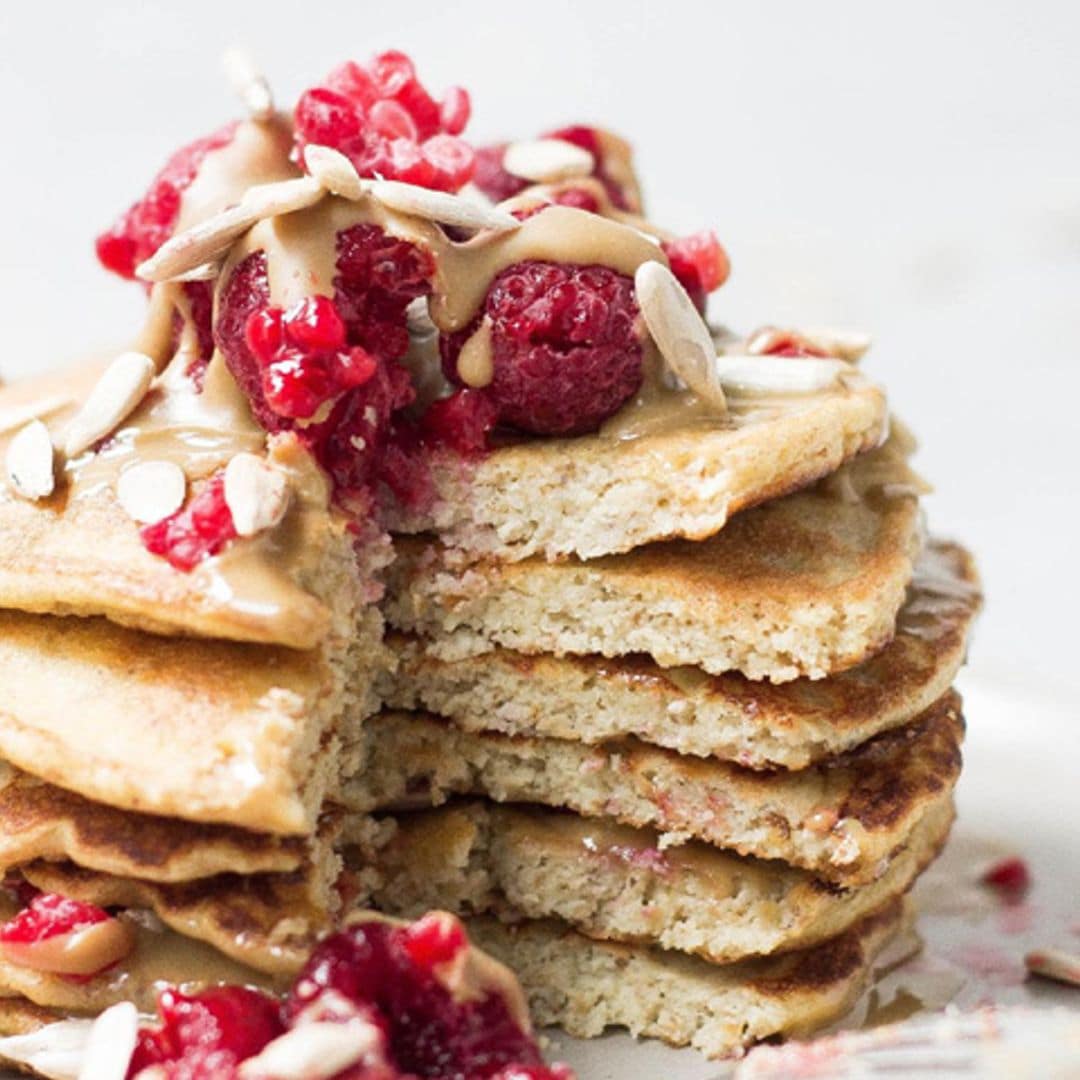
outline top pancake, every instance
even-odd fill
[[[813,489],[778,499],[736,516],[719,534],[705,542],[674,541],[642,547],[623,555],[550,563],[538,558],[511,563],[488,560],[464,565],[451,549],[417,538],[398,540],[398,560],[391,566],[385,610],[390,625],[431,639],[430,652],[446,660],[481,654],[501,646],[529,654],[621,656],[646,653],[663,668],[689,664],[714,674],[736,669],[750,678],[784,682],[799,677],[820,678],[856,665],[890,641],[921,541],[915,478],[906,465],[903,441],[893,438],[881,448],[859,458]]]
[[[57,490],[49,499],[28,502],[0,483],[0,607],[52,614],[100,615],[156,633],[193,635],[311,648],[343,626],[359,602],[364,585],[345,518],[329,510],[323,495],[294,500],[283,525],[271,535],[234,541],[226,552],[185,573],[143,547],[138,525],[119,504],[107,445],[83,469],[84,482],[74,491],[70,475],[62,472]],[[0,387],[0,458],[15,432],[31,419],[42,418],[57,439],[99,375],[101,364],[85,362],[74,370]],[[265,437],[230,443],[227,433],[191,423],[185,430],[209,443],[220,438],[222,465],[237,448],[258,450]],[[125,425],[130,429],[167,394],[184,395],[179,389],[154,389]],[[269,546],[267,566],[239,565],[240,555]],[[91,470],[104,462],[100,483]],[[211,472],[217,460],[199,463]]]
[[[434,460],[433,469],[437,498],[432,508],[390,511],[390,529],[404,533],[435,532],[447,546],[475,555],[516,561],[537,554],[549,559],[567,555],[589,558],[628,551],[646,543],[675,538],[699,540],[719,532],[734,512],[800,488],[829,473],[851,457],[878,444],[886,426],[886,407],[883,393],[854,371],[839,388],[801,397],[733,400],[726,418],[703,415],[673,395],[672,413],[652,430],[642,421],[641,433],[631,438],[635,407],[630,406],[614,420],[627,419],[617,430],[569,439],[545,438],[504,446],[471,465],[455,457]]]

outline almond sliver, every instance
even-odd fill
[[[274,114],[274,103],[268,80],[257,66],[249,53],[240,48],[230,48],[222,55],[222,64],[226,75],[250,116],[253,120],[266,120]]]
[[[254,186],[248,189],[241,202],[174,236],[159,248],[157,252],[137,268],[136,273],[143,280],[158,282],[172,280],[222,256],[233,242],[260,220],[297,211],[311,206],[325,195],[325,190],[314,177],[305,176],[292,179]]]
[[[138,1039],[140,1018],[136,1006],[130,1002],[120,1002],[103,1011],[93,1023],[86,1042],[78,1075],[81,1080],[85,1077],[95,1080],[125,1080]]]
[[[5,457],[5,470],[8,483],[17,494],[32,501],[47,497],[53,493],[55,486],[55,452],[48,429],[41,420],[35,419],[20,430],[10,442]]]
[[[442,224],[474,231],[487,230],[505,232],[520,228],[520,221],[505,211],[476,203],[462,197],[398,181],[384,180],[362,181],[366,191],[385,206],[400,213],[423,218]]]
[[[596,165],[593,155],[583,148],[561,139],[540,139],[511,143],[504,152],[502,163],[504,170],[516,176],[538,183],[550,183],[591,175]]]
[[[98,441],[112,433],[143,399],[151,384],[155,374],[155,363],[149,356],[139,352],[127,352],[116,357],[101,376],[81,408],[72,420],[66,432],[64,450],[68,458],[76,457]]]
[[[142,524],[153,524],[174,514],[184,503],[187,486],[187,477],[178,465],[169,461],[147,461],[134,464],[122,471],[117,481],[117,498],[121,505],[133,520]]]
[[[288,507],[291,493],[287,476],[260,456],[242,452],[232,458],[226,468],[224,480],[224,497],[231,513],[237,534],[243,537],[249,537],[276,526],[283,519]]]
[[[724,354],[715,357],[716,374],[725,391],[730,394],[803,394],[824,390],[836,385],[844,371],[850,369],[845,361],[835,359]]]
[[[330,147],[313,144],[307,146],[304,151],[304,162],[310,175],[315,178],[329,193],[351,200],[359,200],[367,194],[364,185],[353,163],[342,153]]]
[[[640,266],[635,275],[635,290],[639,306],[649,331],[662,357],[671,369],[687,387],[722,414],[727,408],[724,389],[717,375],[715,345],[709,330],[683,287],[668,268],[656,261],[647,261]]]

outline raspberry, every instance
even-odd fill
[[[511,266],[496,277],[478,317],[469,328],[440,340],[444,371],[451,381],[460,383],[455,365],[462,346],[484,315],[492,322],[493,380],[483,391],[495,406],[500,422],[534,434],[573,435],[593,431],[639,390],[642,380],[642,344],[635,324],[638,314],[631,280],[606,267],[527,262]]]
[[[1014,856],[1001,859],[988,868],[981,878],[983,882],[1007,894],[1019,895],[1025,892],[1030,888],[1031,882],[1030,872],[1025,861],[1019,857]]]
[[[507,172],[502,165],[504,153],[508,144],[504,142],[477,149],[473,184],[494,201],[500,202],[518,194],[530,185],[529,181]],[[588,151],[594,158],[593,176],[600,181],[613,205],[620,210],[631,210],[630,202],[622,188],[606,170],[601,141],[596,129],[587,126],[575,125],[549,132],[544,137],[569,142]],[[599,208],[594,206],[592,212]]]
[[[526,1077],[536,1080],[560,1080],[569,1076],[565,1071],[546,1069],[533,1039],[518,1026],[504,999],[494,992],[481,999],[457,1002],[432,971],[468,945],[459,920],[445,914],[431,915],[404,929],[377,922],[354,925],[325,940],[313,953],[291,992],[284,1011],[288,1023],[309,1015],[327,994],[331,1003],[344,998],[377,1022],[387,1034],[387,1051],[396,1070],[388,1075],[455,1077],[486,1080]]]
[[[159,1026],[141,1029],[127,1075],[134,1078],[144,1069],[159,1068],[166,1080],[202,1080],[209,1077],[233,1077],[240,1062],[257,1054],[284,1030],[277,1000],[255,990],[241,987],[217,987],[190,995],[171,988],[161,992],[158,999]]]
[[[371,510],[373,487],[382,481],[400,498],[414,503],[429,494],[428,486],[392,423],[394,416],[413,401],[414,391],[408,372],[397,362],[410,345],[405,314],[409,302],[428,293],[435,266],[428,252],[387,235],[375,226],[361,224],[338,234],[335,298],[310,297],[285,312],[270,305],[265,253],[256,252],[241,262],[221,292],[215,338],[235,379],[249,398],[255,419],[268,431],[295,430],[331,478],[338,503],[357,512]],[[319,414],[317,423],[296,423]]]
[[[706,296],[724,283],[730,272],[730,262],[714,231],[706,230],[686,237],[664,242],[662,247],[669,260],[672,273],[676,276],[698,308],[704,310]]]
[[[207,558],[220,553],[237,535],[231,513],[224,499],[224,471],[218,471],[186,505],[169,517],[143,528],[140,533],[143,544],[151,553],[165,557],[174,568],[187,572]]]
[[[435,101],[419,81],[412,61],[402,52],[392,50],[376,55],[366,67],[350,61],[333,70],[323,84],[303,93],[294,114],[296,159],[301,162],[304,148],[310,144],[328,145],[348,156],[361,176],[382,176],[440,190],[456,191],[472,177],[475,152],[459,137],[470,116],[469,95],[459,87],[450,88],[441,104]]]
[[[104,267],[128,279],[134,279],[136,267],[155,252],[171,235],[179,214],[182,194],[195,178],[207,154],[226,145],[232,140],[237,125],[234,121],[210,135],[196,140],[175,152],[155,177],[145,195],[125,212],[110,229],[98,236],[95,250]]]
[[[31,899],[26,907],[15,916],[0,926],[0,941],[23,944],[35,943],[55,936],[69,934],[110,919],[109,913],[99,907],[78,901],[53,893],[39,893]]]
[[[422,434],[425,442],[431,445],[447,445],[464,457],[473,456],[483,451],[488,446],[488,436],[498,420],[497,408],[483,391],[466,388],[462,388],[445,398],[432,402],[424,413],[422,421]]]

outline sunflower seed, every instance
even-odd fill
[[[138,1038],[139,1016],[136,1006],[130,1002],[120,1002],[108,1008],[97,1017],[89,1031],[78,1073],[78,1080],[125,1080]]]
[[[381,1038],[379,1031],[374,1025],[361,1018],[343,1022],[314,1021],[298,1025],[268,1044],[257,1056],[242,1063],[237,1074],[242,1079],[272,1076],[281,1080],[321,1080],[333,1076],[364,1058],[379,1045]]]
[[[212,281],[219,275],[222,265],[221,261],[216,260],[201,264],[181,274],[176,275],[172,280],[179,282],[195,282]]]
[[[235,529],[240,536],[249,537],[275,526],[283,519],[288,508],[291,494],[288,478],[283,472],[275,468],[259,455],[242,453],[233,457],[226,468],[224,482],[224,497],[232,515]]]
[[[520,222],[510,214],[494,207],[485,206],[451,194],[397,181],[374,180],[363,181],[364,189],[385,206],[398,212],[473,231],[486,230],[507,232],[520,227]]]
[[[95,443],[110,434],[140,403],[149,389],[155,374],[155,363],[149,356],[138,352],[127,352],[116,357],[101,376],[79,411],[71,421],[65,435],[64,452],[68,458],[76,457]]]
[[[137,268],[136,274],[144,280],[158,282],[171,280],[221,256],[235,240],[260,220],[297,211],[311,206],[324,196],[325,190],[314,177],[305,176],[292,179],[254,186],[248,189],[240,203],[221,212],[171,238]]]
[[[46,1077],[70,1080],[77,1077],[93,1024],[90,1020],[76,1019],[57,1022],[27,1033],[0,1038],[0,1054],[5,1060],[26,1066],[36,1074]]]
[[[175,513],[183,504],[186,495],[187,479],[182,469],[171,461],[145,461],[132,465],[121,473],[117,481],[117,499],[132,519],[143,524],[153,524]]]
[[[364,185],[355,167],[348,157],[333,148],[313,144],[306,147],[304,151],[304,161],[308,171],[329,193],[353,200],[358,200],[364,197],[366,193]]]
[[[595,160],[590,152],[576,145],[561,139],[541,139],[511,143],[504,151],[502,166],[507,172],[524,179],[539,183],[552,183],[573,178],[591,175],[595,166]]]
[[[721,413],[726,412],[726,398],[716,370],[716,349],[708,328],[682,286],[668,268],[656,261],[647,261],[640,266],[635,275],[635,289],[637,300],[648,329],[662,357],[687,387]]]
[[[715,358],[715,370],[720,383],[729,394],[805,394],[827,389],[837,384],[841,374],[849,368],[845,361],[825,358],[725,354]]]
[[[223,54],[222,63],[226,76],[243,103],[250,117],[255,120],[266,120],[274,114],[273,98],[267,79],[257,66],[249,53],[239,48],[230,48]]]
[[[32,501],[47,497],[53,493],[55,486],[55,452],[48,429],[41,420],[33,420],[19,431],[10,442],[5,457],[5,469],[8,483],[17,494]]]

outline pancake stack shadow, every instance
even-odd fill
[[[872,975],[875,958],[910,920],[905,895],[948,838],[963,730],[960,698],[951,688],[980,599],[974,565],[962,547],[924,537],[918,501],[922,485],[906,464],[912,444],[899,426],[891,439],[808,488],[745,510],[709,539],[665,541],[594,559],[483,555],[427,537],[399,538],[384,609],[398,666],[382,680],[387,709],[362,727],[362,767],[342,791],[349,813],[344,840],[364,901],[405,916],[439,905],[469,917],[474,938],[518,971],[538,1020],[589,1037],[613,1025],[720,1056],[759,1039],[808,1031],[843,1013]]]

